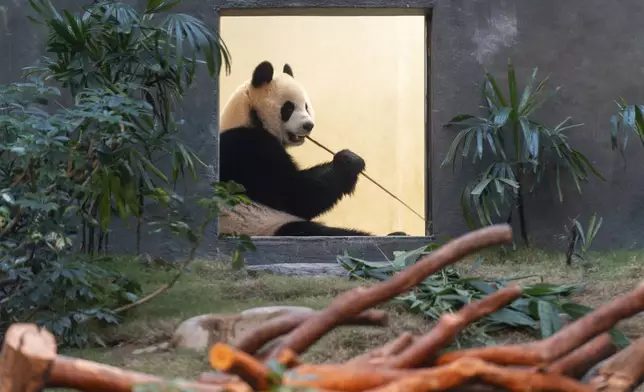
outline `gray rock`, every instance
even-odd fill
[[[275,306],[270,306],[258,307],[247,309],[241,312],[240,311],[240,315],[247,315],[264,314],[279,313],[280,315],[287,312],[292,313],[305,313],[314,312],[313,308],[301,306],[277,305]]]

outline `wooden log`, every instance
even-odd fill
[[[484,383],[508,391],[592,392],[588,386],[562,375],[550,373],[540,373],[534,369],[502,367],[487,363],[475,358],[462,358],[447,365],[420,369],[395,369],[391,368],[340,364],[306,364],[296,367],[283,377],[282,383],[284,387],[312,388],[316,390],[355,392],[373,391],[384,392],[420,392],[453,390],[466,391],[465,385],[472,382]]]
[[[581,378],[584,374],[596,364],[602,360],[614,354],[618,350],[612,340],[612,336],[608,333],[603,333],[580,347],[568,355],[555,361],[545,368],[545,371],[565,375],[577,379]]]
[[[567,392],[592,392],[591,388],[567,377],[551,373],[540,373],[527,369],[502,367],[487,363],[478,359],[465,357],[445,365],[425,370],[418,371],[410,376],[402,377],[389,384],[367,390],[367,392],[423,392],[444,391],[450,389],[456,389],[473,380],[481,381],[489,385],[497,386],[503,390],[515,392],[534,391]]]
[[[222,343],[217,343],[210,348],[209,355],[209,359],[211,366],[217,370],[238,376],[255,390],[266,390],[269,385],[269,369],[250,355],[242,351]]]
[[[590,379],[589,384],[598,392],[623,392],[632,391],[644,381],[644,337],[641,337],[624,349],[606,360],[599,368],[596,375]]]
[[[395,339],[380,347],[371,350],[361,355],[355,357],[344,363],[347,365],[378,365],[382,364],[391,357],[398,354],[416,342],[417,338],[409,332],[404,332]]]
[[[12,324],[6,332],[0,356],[0,392],[36,392],[44,388],[46,379],[57,354],[57,348],[55,339],[51,333],[32,324]]]
[[[139,384],[157,384],[171,382],[162,378],[143,373],[121,369],[116,367],[81,359],[67,357],[59,355],[54,362],[48,382],[46,387],[61,388],[71,388],[86,392],[131,392],[133,387]],[[227,390],[242,391],[237,388],[224,385],[215,385],[196,382],[186,382],[182,381],[175,384],[181,387],[200,392],[220,392]]]

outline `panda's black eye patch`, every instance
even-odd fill
[[[283,122],[287,122],[289,120],[295,109],[295,107],[294,103],[290,101],[287,101],[282,105],[281,110],[281,118]]]

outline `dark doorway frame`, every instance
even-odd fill
[[[245,259],[247,264],[300,263],[324,263],[333,262],[336,256],[345,252],[356,257],[370,259],[392,258],[392,251],[415,249],[432,242],[432,199],[431,162],[432,140],[431,111],[431,46],[432,2],[427,0],[417,0],[402,2],[394,0],[238,0],[215,0],[211,2],[214,11],[215,31],[220,32],[220,16],[378,16],[425,15],[425,122],[425,209],[425,236],[395,237],[381,236],[359,237],[252,237],[253,244],[258,248],[256,252],[247,252]],[[217,153],[213,166],[218,180],[219,168],[218,164],[219,148],[219,77],[215,81],[213,131]],[[230,255],[235,247],[235,239],[217,241],[218,251]]]

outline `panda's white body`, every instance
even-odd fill
[[[300,169],[285,148],[302,145],[314,126],[314,113],[306,90],[294,79],[291,67],[285,64],[282,73],[275,75],[270,62],[262,62],[255,69],[251,79],[240,86],[233,94],[222,111],[220,119],[220,181],[233,181],[244,186],[246,195],[253,203],[240,205],[220,216],[219,229],[220,233],[255,236],[364,236],[372,234],[357,230],[329,227],[311,220],[329,210],[346,195],[350,195],[354,190],[359,174],[365,167],[363,160],[350,151],[344,150],[336,154],[333,160],[307,169]]]
[[[293,222],[304,221],[304,220],[288,213],[271,208],[256,202],[252,202],[248,204],[238,204],[231,210],[222,213],[219,218],[219,227],[221,232],[243,234],[250,236],[274,236],[283,225]]]

